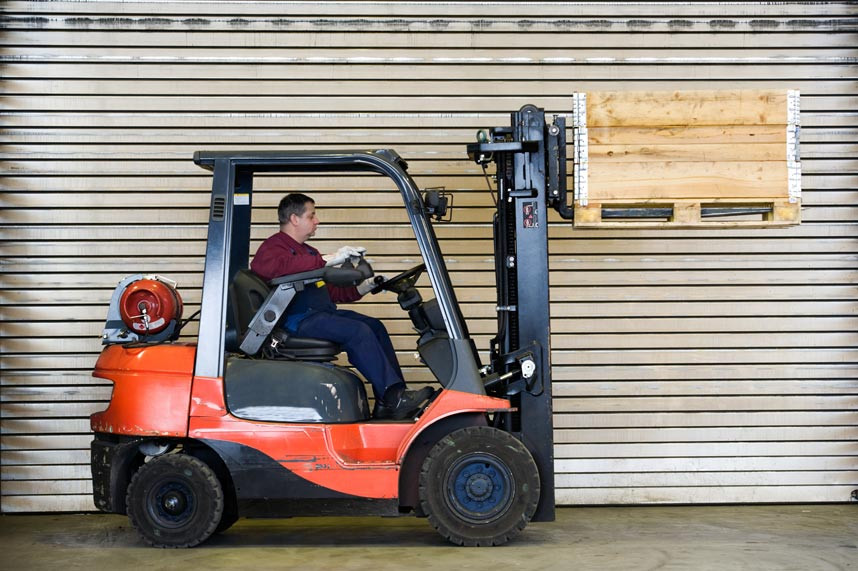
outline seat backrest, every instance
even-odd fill
[[[269,294],[270,288],[263,279],[248,269],[242,269],[237,272],[229,287],[229,293],[227,317],[227,326],[225,342],[227,351],[238,352],[241,340],[251,321]]]
[[[237,272],[229,287],[227,322],[225,337],[225,351],[236,353],[241,352],[241,344],[253,319],[265,303],[272,289],[261,277],[246,268]],[[280,340],[280,350],[274,358],[316,361],[333,361],[342,349],[338,344],[327,340],[295,336],[280,330],[280,335],[285,338]]]

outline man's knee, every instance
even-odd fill
[[[369,324],[360,321],[356,327],[356,334],[362,337],[367,337],[372,336],[374,328]]]
[[[383,335],[385,336],[389,335],[386,328],[382,321],[376,318],[367,316],[367,324],[375,336]]]

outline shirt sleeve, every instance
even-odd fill
[[[334,303],[346,303],[359,300],[362,296],[359,294],[356,286],[343,287],[327,284],[327,285],[331,299]]]
[[[298,254],[292,249],[278,243],[264,242],[259,248],[251,263],[251,269],[264,280],[269,281],[278,277],[317,269],[322,266],[321,259],[315,256],[306,254]]]
[[[281,276],[315,270],[323,267],[325,263],[318,251],[314,248],[304,245],[299,248],[295,248],[275,237],[262,243],[259,248],[251,263],[251,269],[264,280],[268,281]],[[335,303],[346,303],[359,300],[361,296],[355,286],[345,287],[327,284],[327,286],[331,300]]]

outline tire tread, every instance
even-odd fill
[[[213,534],[220,524],[223,516],[225,503],[222,486],[214,471],[202,460],[186,454],[175,453],[156,457],[145,464],[134,474],[127,489],[126,498],[127,511],[130,522],[138,533],[148,545],[161,548],[187,548],[196,546],[206,540]],[[137,509],[143,507],[138,505],[137,499],[138,487],[144,484],[151,470],[161,469],[161,465],[170,465],[174,470],[183,472],[187,467],[193,469],[202,477],[202,481],[211,493],[209,497],[215,504],[208,521],[202,527],[201,532],[183,541],[171,542],[159,541],[145,524],[145,514],[137,514]]]
[[[430,451],[423,463],[419,477],[419,486],[420,508],[428,517],[429,522],[440,535],[455,545],[476,547],[502,545],[513,539],[526,527],[536,510],[540,492],[538,469],[529,452],[522,442],[507,432],[492,427],[482,426],[474,426],[457,430],[442,438]],[[460,441],[478,441],[485,438],[496,440],[495,446],[512,450],[527,460],[536,476],[529,484],[533,489],[521,511],[521,517],[507,527],[487,536],[477,533],[470,535],[459,533],[444,521],[444,517],[433,509],[428,499],[430,494],[437,492],[432,481],[432,473],[436,464],[442,461],[451,446],[461,446]]]

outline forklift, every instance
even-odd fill
[[[183,302],[174,282],[163,276],[136,274],[121,281],[113,293],[103,334],[103,349],[92,375],[114,383],[109,408],[92,415],[91,467],[95,505],[104,512],[126,514],[146,543],[158,547],[192,547],[229,528],[240,517],[284,517],[318,515],[423,516],[450,543],[469,546],[502,545],[520,533],[530,521],[545,522],[555,519],[548,278],[547,209],[551,206],[567,218],[565,120],[557,117],[549,126],[541,109],[529,105],[512,114],[511,126],[480,133],[476,144],[468,145],[469,156],[484,168],[496,164],[497,210],[494,219],[498,331],[489,348],[489,363],[483,366],[462,314],[432,224],[449,214],[448,195],[431,190],[421,193],[407,171],[406,163],[394,150],[196,152],[193,161],[213,174],[198,337],[190,342],[181,340]],[[390,279],[377,279],[375,291],[392,291],[414,327],[417,352],[439,386],[414,417],[396,421],[372,419],[364,383],[351,369],[334,364],[341,347],[328,341],[290,335],[282,326],[286,309],[303,288],[357,284],[375,275],[367,260],[357,257],[341,265],[264,281],[248,269],[254,176],[274,173],[305,177],[328,172],[373,173],[390,178],[399,191],[424,262]],[[426,273],[434,297],[424,300],[415,283]]]

